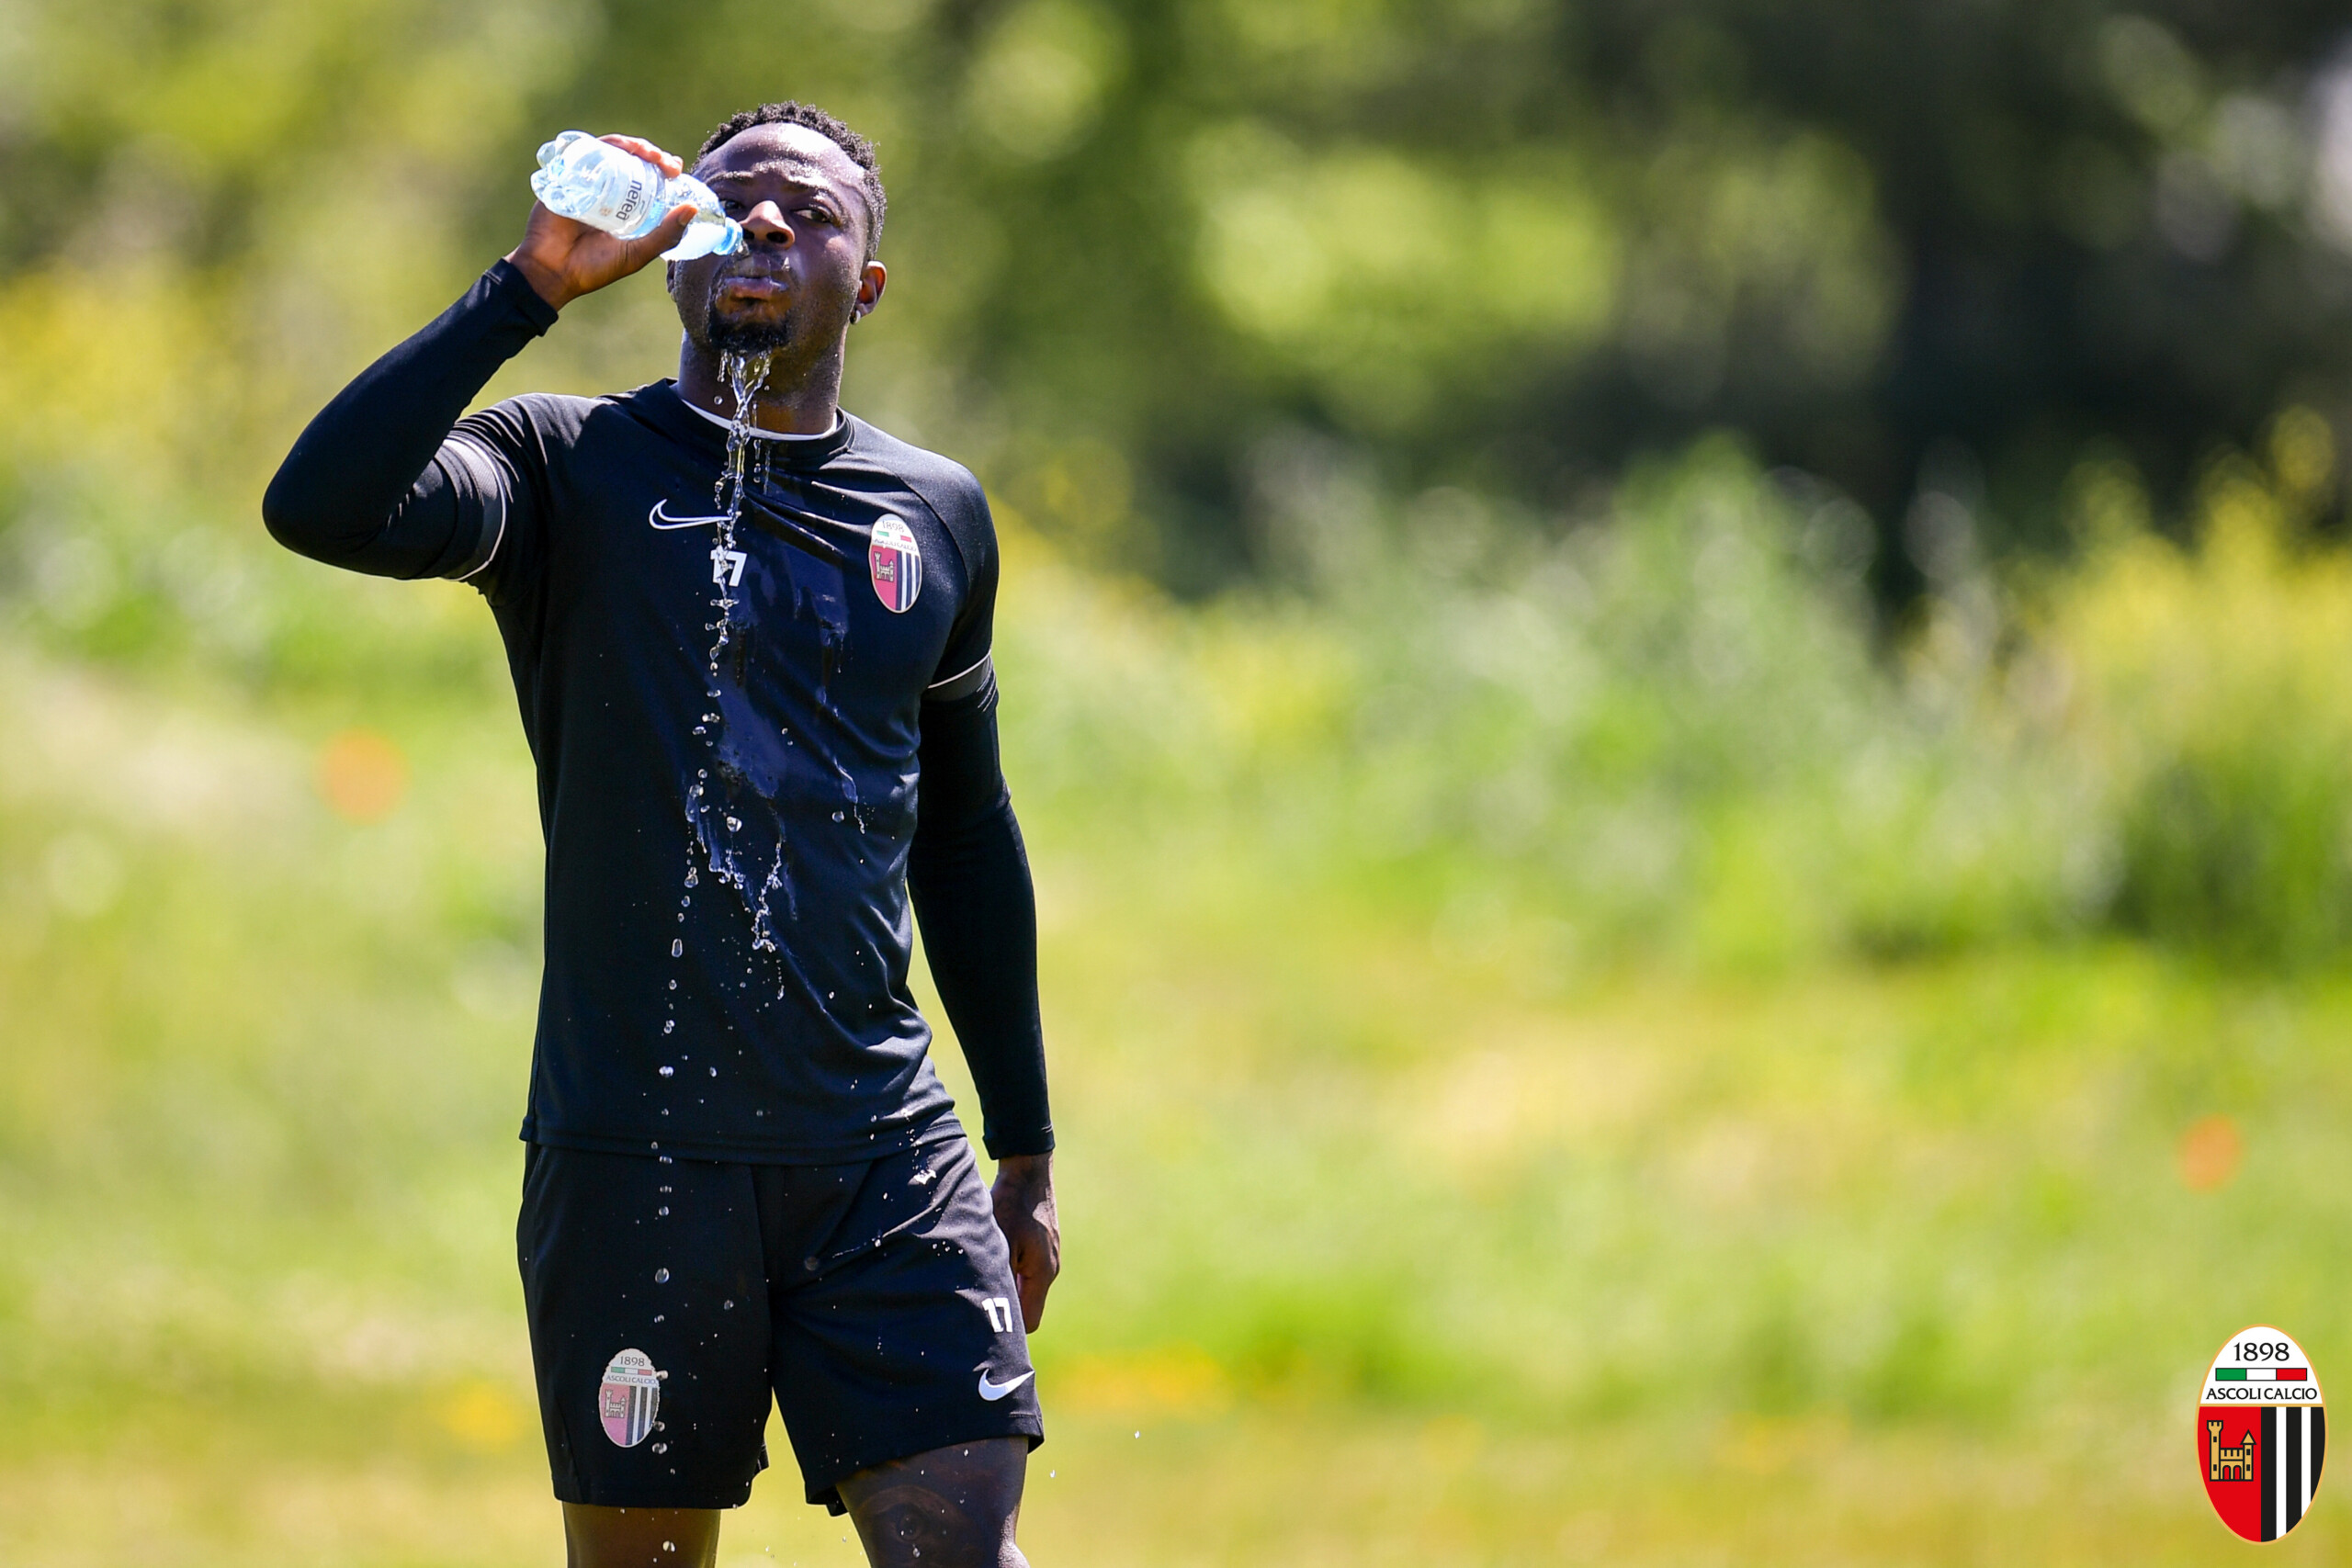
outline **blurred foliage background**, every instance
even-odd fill
[[[515,1562],[555,1554],[507,1232],[537,956],[539,859],[527,763],[490,621],[462,587],[349,580],[274,552],[256,519],[261,484],[316,405],[512,243],[537,143],[570,125],[693,146],[729,110],[786,95],[821,102],[877,139],[892,195],[889,300],[853,345],[851,407],[980,471],[1009,543],[1001,640],[1008,761],[1039,874],[1070,1268],[1037,1347],[1053,1420],[1024,1528],[1040,1563],[2196,1561],[2230,1548],[2198,1495],[2187,1413],[2212,1348],[2257,1320],[2346,1366],[2345,1115],[2352,1110],[2352,556],[2343,541],[2352,324],[2352,33],[2319,4],[1534,0],[814,0],[805,5],[6,0],[0,23],[0,1554],[11,1562]],[[668,372],[675,319],[644,277],[580,303],[490,389],[610,389]],[[855,1561],[855,1548],[773,1477],[725,1537],[722,1562]],[[2325,1502],[2282,1551],[2341,1550]]]

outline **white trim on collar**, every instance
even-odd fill
[[[843,420],[842,412],[837,408],[834,423],[824,432],[813,434],[794,433],[770,432],[754,427],[747,434],[763,440],[790,443],[815,442],[829,439],[839,433]],[[690,411],[723,430],[732,430],[731,421],[720,417],[694,404],[681,394],[680,400]]]

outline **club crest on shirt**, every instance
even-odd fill
[[[660,1401],[660,1374],[646,1353],[628,1348],[611,1359],[600,1384],[597,1409],[601,1425],[611,1441],[623,1448],[632,1448],[643,1441],[653,1429]]]
[[[869,573],[875,592],[885,607],[894,613],[904,613],[912,607],[922,589],[922,567],[919,546],[910,529],[898,517],[885,513],[873,526],[869,552]]]

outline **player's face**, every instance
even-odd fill
[[[839,342],[855,310],[878,293],[881,268],[865,261],[865,214],[857,166],[830,139],[803,126],[767,125],[745,130],[716,149],[694,169],[743,229],[745,241],[733,254],[698,258],[673,267],[670,287],[687,336],[697,347],[715,353],[819,352]]]

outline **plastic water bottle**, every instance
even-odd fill
[[[725,216],[712,190],[691,175],[664,176],[658,167],[616,146],[578,130],[568,130],[537,150],[538,169],[529,182],[536,195],[550,210],[627,240],[650,232],[678,205],[693,204],[698,211],[676,246],[662,254],[664,260],[688,260],[710,254],[730,254],[741,243],[741,227]]]

